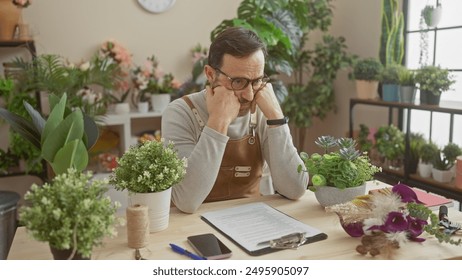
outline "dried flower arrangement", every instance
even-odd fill
[[[361,240],[361,244],[356,247],[357,252],[364,255],[369,254],[373,256],[380,254],[386,254],[390,259],[394,251],[407,241],[424,242],[425,238],[421,237],[421,233],[425,232],[436,237],[438,241],[455,245],[461,245],[462,239],[454,240],[450,234],[441,230],[440,218],[417,199],[417,194],[408,186],[402,183],[393,186],[391,189],[385,189],[361,196],[349,202],[326,207],[326,212],[334,212],[339,216],[342,226],[349,235],[356,237],[362,236]]]

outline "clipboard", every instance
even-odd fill
[[[304,237],[303,243],[299,244],[300,246],[327,239],[328,236],[320,230],[303,223],[292,217],[262,202],[257,202],[220,210],[208,212],[201,215],[201,219],[219,231],[230,240],[248,254],[252,256],[257,256],[281,250],[281,249],[272,247],[270,241],[295,233],[303,233]]]

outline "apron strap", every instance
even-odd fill
[[[191,100],[190,100],[188,96],[183,96],[182,98],[188,105],[192,111],[195,117],[199,124],[201,132],[205,126],[205,124],[201,117],[200,116],[198,111],[195,107]]]

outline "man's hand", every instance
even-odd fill
[[[267,83],[265,86],[256,93],[252,102],[252,108],[251,110],[253,114],[256,110],[256,106],[258,106],[268,120],[276,119],[280,119],[284,117],[283,113],[275,94],[271,83]]]
[[[206,87],[206,99],[207,109],[209,114],[209,118],[207,124],[211,128],[223,134],[226,134],[229,125],[238,115],[240,107],[239,99],[235,94],[233,90],[229,90],[223,86],[219,85],[213,88],[213,89],[209,86]]]

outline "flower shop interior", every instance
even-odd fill
[[[354,138],[359,148],[369,154],[373,163],[382,168],[374,178],[389,184],[406,183],[411,186],[454,200],[452,206],[459,211],[462,197],[462,61],[456,53],[462,27],[462,18],[456,14],[462,7],[460,0],[353,0],[303,0],[311,9],[300,28],[305,35],[302,43],[292,47],[291,59],[287,59],[292,71],[275,71],[271,77],[283,84],[286,89],[278,97],[284,112],[289,118],[289,126],[297,152],[320,153],[321,149],[315,142],[323,135]],[[174,99],[201,89],[205,83],[202,71],[213,31],[226,20],[239,18],[238,7],[266,1],[250,0],[197,0],[193,1],[91,0],[29,0],[21,7],[14,7],[19,13],[19,18],[10,33],[0,32],[0,107],[11,111],[18,110],[27,115],[22,102],[27,101],[42,115],[50,114],[49,98],[50,92],[60,96],[66,91],[68,100],[75,106],[82,106],[99,121],[99,138],[89,154],[88,168],[97,176],[107,177],[116,165],[116,159],[141,139],[160,140],[162,109],[156,108],[161,101],[154,101],[155,93],[171,93],[170,98]],[[17,210],[26,204],[24,196],[33,184],[42,185],[50,175],[37,149],[15,133],[4,119],[0,117],[0,191],[18,193]],[[47,66],[59,68],[74,68],[85,77],[68,87],[46,71]],[[448,176],[421,173],[424,167],[417,166],[430,153],[437,154],[433,167],[440,165],[451,172]],[[412,80],[410,98],[399,95],[388,97],[388,84],[404,92],[407,77]],[[16,1],[0,0],[0,29],[10,15],[1,11],[2,7]],[[423,92],[438,96],[437,103],[423,103]],[[365,81],[372,90],[365,98],[357,81]],[[439,9],[439,17],[423,12],[428,6]],[[5,230],[3,221],[7,219],[0,206],[0,231]],[[111,199],[127,199],[115,190],[111,190]],[[277,13],[268,4],[260,13]],[[431,79],[440,79],[440,84],[424,86]],[[316,74],[325,84],[310,83]],[[425,76],[427,68],[434,71],[437,76]],[[102,57],[109,58],[116,68],[111,68]],[[9,88],[8,81],[24,83]],[[286,1],[269,1],[282,7]],[[367,61],[379,62],[377,66],[366,65]],[[43,73],[33,70],[38,64]],[[318,63],[313,57],[325,57]],[[98,66],[105,71],[92,72]],[[323,70],[322,64],[330,66]]]

